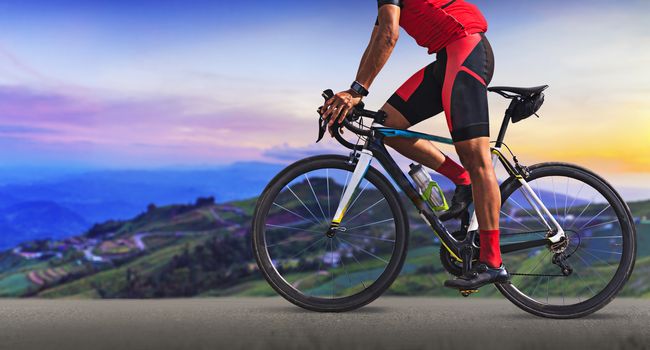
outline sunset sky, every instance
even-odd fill
[[[316,108],[321,102],[320,93],[324,88],[343,89],[352,81],[376,17],[376,1],[124,1],[0,1],[0,163],[7,167],[41,166],[105,168],[146,168],[177,165],[206,166],[252,160],[280,162],[337,147],[332,142],[316,147]],[[492,85],[550,85],[540,119],[532,118],[510,128],[507,142],[525,163],[555,160],[581,164],[607,176],[618,186],[643,190],[650,198],[650,33],[647,29],[650,7],[648,0],[603,1],[597,0],[475,1],[490,22],[488,36],[495,50],[496,70]],[[403,32],[391,60],[373,86],[366,105],[377,109],[408,76],[435,59]],[[496,95],[490,98],[493,135],[498,129],[506,103]],[[419,130],[448,136],[443,115],[418,126]]]

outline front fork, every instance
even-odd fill
[[[565,233],[563,229],[541,200],[527,182],[522,175],[516,172],[509,162],[506,161],[501,153],[499,148],[492,148],[492,159],[493,167],[496,167],[497,160],[501,160],[511,176],[515,176],[516,178],[522,186],[522,192],[524,197],[550,232],[554,232],[556,233],[546,238],[552,243],[557,243],[566,237]],[[475,211],[472,211],[472,213],[468,228],[468,232],[479,230],[479,226]],[[550,222],[548,222],[546,218],[549,218]]]
[[[373,158],[373,153],[366,149],[364,149],[359,152],[359,158],[352,176],[346,185],[342,196],[330,226],[330,232],[338,229],[345,215],[354,194],[358,188],[368,169]]]

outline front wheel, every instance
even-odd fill
[[[565,246],[552,249],[549,245],[503,254],[503,261],[511,275],[511,283],[496,286],[502,294],[521,309],[539,316],[554,318],[573,318],[585,316],[598,310],[610,302],[623,287],[633,271],[636,253],[636,231],[629,208],[613,188],[604,180],[590,171],[573,165],[561,163],[546,163],[530,167],[530,175],[526,180],[530,186],[565,232],[568,239]],[[523,185],[517,179],[511,178],[502,184],[501,233],[501,245],[544,238],[549,231],[527,199]]]
[[[260,270],[271,286],[288,301],[306,309],[323,312],[339,312],[351,310],[370,303],[385,291],[399,274],[406,255],[408,236],[408,220],[396,190],[380,172],[370,167],[361,182],[338,228],[331,232],[330,224],[342,195],[352,176],[355,166],[349,162],[349,158],[340,156],[319,156],[298,161],[284,170],[273,179],[258,200],[253,220],[253,250]]]

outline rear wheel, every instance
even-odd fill
[[[548,246],[531,248],[502,255],[504,263],[511,274],[511,284],[496,285],[503,295],[523,310],[539,316],[555,318],[573,318],[585,316],[598,310],[610,302],[622,288],[632,273],[636,254],[636,231],[627,205],[608,183],[588,170],[567,164],[555,163],[546,163],[531,167],[527,182],[567,234],[568,241],[564,247],[552,249]],[[519,182],[511,178],[502,185],[501,232],[501,245],[544,238],[548,230],[527,200]],[[569,267],[563,273],[563,267]]]
[[[257,204],[253,221],[253,250],[260,270],[266,279],[277,292],[292,303],[309,310],[325,312],[338,312],[351,310],[366,305],[381,295],[392,283],[399,274],[406,255],[408,236],[408,222],[396,190],[379,171],[371,167],[365,175],[349,206],[338,230],[329,232],[330,223],[355,167],[346,156],[318,156],[294,163],[274,178],[264,191]]]

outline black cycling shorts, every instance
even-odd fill
[[[473,34],[453,42],[437,54],[436,61],[416,73],[403,84],[389,99],[388,103],[399,111],[413,125],[438,114],[444,110],[452,139],[456,142],[468,140],[480,137],[489,136],[489,116],[487,96],[487,86],[491,81],[494,70],[494,58],[491,45],[483,33]]]

